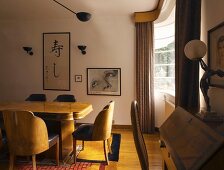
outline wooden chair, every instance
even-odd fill
[[[3,111],[4,125],[5,125],[6,135],[7,136],[10,155],[10,161],[9,170],[13,170],[15,156],[32,156],[33,168],[35,170],[36,170],[36,154],[42,153],[43,152],[47,150],[51,147],[55,145],[56,145],[56,162],[58,166],[59,164],[59,136],[57,135],[49,135],[48,137],[48,133],[47,128],[45,122],[40,118],[35,116],[32,112],[27,111],[7,110],[8,111]]]
[[[133,130],[133,134],[135,145],[142,170],[149,170],[149,166],[147,150],[145,145],[144,138],[141,131],[140,127],[139,116],[138,106],[137,101],[133,101],[131,105],[131,121]]]
[[[31,94],[27,99],[26,97],[26,101],[46,101],[46,95],[44,94]]]
[[[107,142],[108,147],[110,148],[109,138],[111,137],[112,122],[114,109],[114,101],[111,101],[108,105],[104,107],[102,111],[97,115],[93,124],[83,124],[81,125],[74,131],[73,136],[73,147],[74,159],[74,163],[76,163],[76,144],[77,140],[88,141],[103,141],[104,150],[104,154],[105,158],[107,164],[109,164],[107,153],[106,144]],[[111,153],[111,151],[109,148],[110,151]]]
[[[66,94],[61,94],[63,95],[58,95],[56,99],[53,101],[64,102],[76,102],[76,100],[74,95]]]

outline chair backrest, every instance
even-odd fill
[[[133,135],[136,148],[138,155],[142,170],[148,170],[149,168],[148,156],[147,151],[145,144],[144,138],[141,131],[140,127],[139,114],[137,101],[133,101],[131,105],[131,120],[133,131]]]
[[[32,94],[25,100],[28,101],[46,101],[46,95],[44,94]]]
[[[66,94],[61,94],[63,95],[58,95],[56,99],[53,101],[64,102],[76,102],[76,100],[74,95]]]
[[[9,148],[10,152],[14,154],[15,155],[19,155],[21,156],[37,154],[42,152],[48,149],[49,148],[47,127],[45,123],[42,119],[35,116],[34,116],[32,112],[27,111],[7,110],[8,111],[3,111],[4,125],[5,125],[6,135],[8,140]]]
[[[93,140],[105,140],[109,138],[110,138],[111,134],[112,124],[114,109],[114,101],[111,101],[108,105],[104,107],[102,111],[98,114],[94,122],[93,131],[92,141]]]

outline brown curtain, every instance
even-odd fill
[[[176,106],[180,106],[190,112],[194,113],[198,112],[200,106],[199,101],[199,65],[197,61],[192,61],[186,58],[184,54],[184,47],[187,42],[193,39],[200,39],[200,33],[201,11],[201,0],[176,0],[176,9],[175,42],[175,81],[175,102]]]
[[[136,90],[137,100],[139,104],[140,120],[141,129],[143,133],[153,133],[155,129],[155,125],[154,104],[154,97],[153,76],[153,23],[151,22],[144,22],[142,23],[136,23]]]

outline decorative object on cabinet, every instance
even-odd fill
[[[84,56],[86,54],[86,53],[85,49],[86,51],[86,46],[84,45],[78,45],[78,48]]]
[[[82,75],[75,75],[75,82],[82,82]]]
[[[87,94],[90,95],[105,95],[120,96],[121,94],[121,69],[119,68],[87,68]]]
[[[91,17],[91,14],[86,12],[79,12],[77,13],[73,11],[67,7],[55,0],[52,0],[63,7],[71,12],[76,15],[76,16],[80,21],[84,22],[88,21]]]
[[[214,70],[207,66],[203,60],[201,59],[205,56],[207,48],[206,47],[205,43],[199,40],[190,40],[185,46],[184,50],[185,54],[190,60],[194,60],[199,61],[200,64],[202,69],[204,70],[204,73],[200,81],[200,86],[206,105],[206,113],[204,114],[211,113],[210,98],[209,100],[208,91],[209,87],[213,85],[210,82],[211,77],[222,77],[224,76],[224,72],[221,70],[220,69]]]
[[[43,89],[46,90],[58,90],[69,91],[70,89],[70,33],[68,32],[61,32],[57,33],[43,33],[43,70],[44,68],[43,75]]]
[[[23,48],[29,55],[33,55],[32,47],[23,47]]]
[[[224,22],[220,24],[208,31],[208,65],[210,69],[217,70],[217,69],[224,70]],[[224,79],[219,76],[214,76],[210,78],[210,82],[211,86],[214,86],[224,88]]]

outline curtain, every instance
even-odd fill
[[[184,47],[187,42],[193,39],[200,39],[200,33],[201,11],[201,0],[176,0],[176,10],[175,33],[175,89],[175,102],[176,106],[180,106],[192,113],[198,112],[200,106],[199,101],[199,66],[198,61],[192,61],[186,58],[184,54]]]
[[[154,97],[153,76],[153,23],[151,22],[144,22],[140,23],[136,23],[136,89],[137,101],[139,104],[140,121],[141,129],[143,133],[153,133],[155,129],[155,125],[154,104]]]

